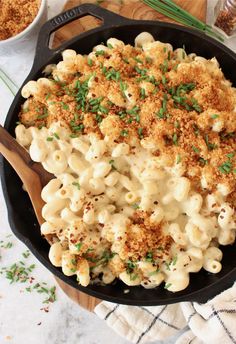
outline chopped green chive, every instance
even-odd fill
[[[138,63],[143,64],[143,61],[140,59],[136,57],[133,57],[134,60]]]
[[[162,84],[165,85],[167,81],[166,76],[164,75],[162,75]]]
[[[123,61],[127,64],[129,64],[129,60],[127,58],[123,58]]]
[[[213,149],[217,148],[217,145],[213,143],[210,143],[209,140],[208,135],[205,135],[205,141],[207,146],[209,150],[213,150]]]
[[[120,81],[120,89],[122,93],[122,96],[125,98],[126,97],[125,92],[126,91],[128,86],[127,85],[127,84],[122,81]]]
[[[178,143],[178,138],[177,133],[174,133],[172,138],[174,145],[176,145],[177,147]]]
[[[120,133],[120,135],[124,137],[128,136],[128,130],[123,129]]]
[[[152,263],[154,260],[153,256],[153,252],[149,251],[150,252],[147,252],[145,259],[147,261]]]
[[[146,76],[147,70],[148,69],[141,69],[137,66],[134,67],[134,68],[136,72],[142,76]]]
[[[210,117],[213,119],[219,118],[219,115],[215,114],[214,114]]]
[[[75,246],[78,251],[80,251],[81,248],[83,243],[79,242],[81,243],[76,244]],[[75,264],[74,263],[74,265],[75,265]]]
[[[61,105],[64,110],[68,110],[69,108],[68,104],[64,103],[65,102],[60,102]]]
[[[166,283],[164,287],[164,289],[169,289],[170,288],[172,284],[170,283]]]
[[[141,99],[145,99],[146,95],[145,89],[143,88],[141,88],[140,91]]]
[[[181,161],[181,156],[182,155],[178,154],[176,159],[176,163],[179,164]]]
[[[204,166],[207,164],[208,164],[208,160],[203,159],[205,158],[200,157],[199,159],[199,163]]]
[[[108,48],[113,49],[113,48],[112,44],[108,43],[107,46]]]
[[[91,58],[88,58],[87,62],[90,67],[93,65],[93,62]]]
[[[47,139],[45,140],[49,141],[53,141],[53,137],[47,137]]]
[[[177,255],[172,259],[171,263],[173,266],[176,265],[177,261]]]
[[[232,159],[235,155],[235,153],[230,153],[226,155],[228,156],[227,157],[230,159]]]
[[[192,145],[192,150],[197,154],[201,153],[200,152],[200,151],[197,147],[193,146]]]
[[[152,58],[150,57],[146,57],[146,59],[145,59],[147,63],[152,63]]]
[[[98,50],[100,51],[96,51],[95,54],[97,56],[104,55],[105,53],[105,51],[103,50]]]
[[[46,101],[50,98],[51,94],[52,93],[48,93],[45,98]]]
[[[115,161],[113,159],[109,161],[109,163],[111,166],[113,170],[117,170],[114,164]]]
[[[132,208],[136,210],[140,208],[138,203],[135,203],[131,205]]]
[[[60,139],[59,135],[57,133],[53,133],[53,135],[58,141]]]
[[[78,190],[80,190],[80,184],[77,182],[73,182],[72,185],[77,187]]]
[[[144,138],[143,137],[143,128],[138,128],[138,134],[140,139]]]
[[[37,119],[43,119],[48,117],[48,113],[46,112],[43,114],[38,116]]]

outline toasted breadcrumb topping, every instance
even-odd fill
[[[49,76],[49,82],[38,88],[36,92],[28,98],[20,113],[20,121],[27,126],[49,126],[52,122],[60,121],[70,128],[74,137],[84,134],[95,132],[100,137],[108,136],[114,143],[125,142],[132,147],[139,145],[150,146],[153,154],[157,156],[169,156],[167,163],[170,167],[178,166],[180,162],[184,169],[184,176],[190,178],[197,191],[206,189],[213,193],[221,183],[228,188],[228,201],[235,205],[235,199],[232,194],[236,187],[236,90],[225,78],[215,59],[206,60],[199,57],[191,58],[184,54],[182,61],[177,60],[175,51],[168,50],[163,44],[155,45],[146,50],[128,45],[101,49],[86,56],[77,55],[72,58],[59,63]]]
[[[16,35],[25,29],[33,21],[36,16],[38,12],[41,1],[37,0],[19,0],[15,1],[7,0],[0,0],[0,40],[5,40],[11,37]]]

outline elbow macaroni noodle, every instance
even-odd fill
[[[211,273],[218,273],[221,269],[222,252],[217,246],[232,244],[235,239],[235,210],[227,200],[227,194],[224,190],[224,185],[212,192],[203,192],[195,189],[192,180],[185,173],[187,166],[175,157],[171,168],[168,156],[155,154],[155,144],[141,136],[139,142],[118,142],[112,138],[107,129],[106,118],[100,122],[102,137],[92,131],[74,138],[69,127],[62,121],[53,121],[46,127],[39,128],[20,124],[16,126],[16,137],[19,143],[28,150],[32,159],[41,163],[46,170],[56,176],[42,189],[42,198],[45,202],[42,212],[45,221],[41,227],[42,236],[53,236],[48,257],[54,266],[61,267],[64,274],[68,276],[76,276],[79,283],[84,286],[96,282],[101,278],[104,284],[111,283],[115,278],[119,278],[129,286],[141,285],[146,288],[158,287],[163,281],[169,291],[175,292],[185,289],[189,283],[189,273],[198,271],[202,268]],[[173,54],[180,67],[183,60],[193,61],[206,64],[207,60],[201,60],[194,54],[187,55],[184,49],[173,50],[172,46],[157,41],[148,33],[141,33],[135,40],[135,46],[141,49],[155,60],[154,48],[163,49]],[[52,66],[52,72],[63,80],[65,74],[74,73],[74,66],[82,57],[72,50],[65,50],[62,55],[64,60],[56,66]],[[45,77],[36,81],[31,81],[22,88],[22,97],[36,96],[47,88],[53,92],[54,83]],[[114,48],[121,49],[125,47],[124,43],[111,37],[106,43]],[[99,44],[88,57],[94,60],[96,53],[110,49]],[[215,123],[213,130],[217,131],[219,126]],[[91,89],[94,79],[90,79]],[[145,90],[149,92],[147,84]],[[133,98],[129,100],[133,105]]]

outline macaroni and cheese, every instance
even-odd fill
[[[130,286],[141,285],[146,288],[154,288],[164,282],[167,290],[174,292],[185,289],[189,283],[189,272],[197,272],[203,268],[210,273],[218,273],[221,269],[222,252],[218,246],[232,244],[235,240],[236,221],[235,210],[236,165],[236,121],[236,91],[225,78],[215,58],[208,60],[193,53],[187,54],[184,48],[174,50],[170,44],[157,41],[148,33],[143,32],[135,38],[135,48],[115,38],[108,39],[107,44],[99,44],[85,57],[72,50],[66,50],[62,53],[63,61],[45,68],[45,77],[27,83],[22,90],[22,96],[27,98],[20,112],[20,123],[16,128],[16,137],[19,143],[29,151],[31,158],[55,176],[42,190],[42,198],[45,202],[42,212],[45,221],[41,227],[42,236],[50,238],[49,258],[53,265],[60,267],[66,276],[76,275],[79,283],[85,287],[90,283],[110,283],[117,277]]]

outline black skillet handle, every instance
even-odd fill
[[[115,26],[120,24],[129,22],[130,20],[98,6],[93,4],[82,4],[82,5],[75,7],[57,15],[45,23],[42,27],[39,34],[38,39],[34,64],[36,66],[42,66],[55,54],[55,50],[49,48],[49,44],[50,36],[53,32],[67,24],[77,19],[85,16],[90,15],[99,19],[104,23],[100,27]],[[60,50],[60,46],[57,50],[56,51]]]

